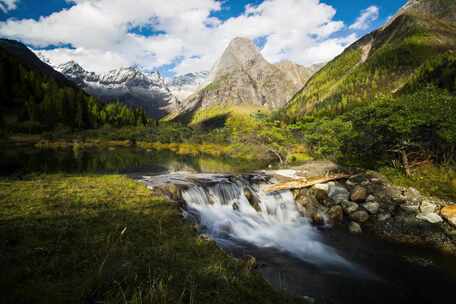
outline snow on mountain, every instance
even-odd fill
[[[96,96],[104,100],[111,100],[115,99],[132,106],[140,106],[144,108],[147,114],[155,118],[161,118],[173,112],[180,106],[180,102],[172,93],[169,89],[165,80],[158,71],[150,72],[146,72],[137,67],[130,67],[113,70],[103,74],[97,74],[86,70],[73,60],[64,64],[55,67],[55,69],[63,74],[82,88],[89,94]]]
[[[184,100],[191,95],[199,90],[203,86],[208,83],[209,71],[204,71],[202,72],[190,73],[183,75],[177,76],[173,78],[168,81],[168,86],[170,90],[175,96],[181,100]]]

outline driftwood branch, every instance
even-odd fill
[[[317,184],[343,179],[350,177],[350,175],[344,174],[336,174],[338,175],[325,176],[306,178],[304,178],[287,182],[277,184],[265,187],[264,190],[267,193],[275,192],[285,190],[299,189],[306,188],[310,187]]]

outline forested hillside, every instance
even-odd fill
[[[89,96],[79,89],[57,72],[42,62],[30,51],[23,45],[14,41],[0,40],[0,124],[2,129],[17,132],[37,133],[59,127],[66,127],[74,129],[96,128],[105,125],[117,126],[134,125],[143,125],[147,123],[147,118],[143,110],[130,108],[117,102],[105,104],[99,102],[96,98]]]
[[[390,23],[361,39],[317,73],[307,84],[291,101],[286,112],[291,118],[301,117],[306,114],[325,111],[341,113],[358,104],[362,104],[376,97],[394,94],[407,84],[421,66],[429,59],[448,51],[456,50],[456,25],[453,18],[456,7],[454,1],[424,1],[410,1],[408,5],[395,16]]]
[[[416,164],[426,161],[441,163],[447,163],[456,161],[456,53],[446,53],[431,59],[416,72],[407,85],[393,95],[366,99],[364,103],[354,106],[340,114],[327,111],[315,112],[295,121],[289,126],[304,138],[304,142],[311,148],[313,153],[320,156],[375,166],[388,163],[396,160],[406,169],[411,168]]]

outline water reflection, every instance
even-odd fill
[[[35,173],[122,173],[147,172],[180,171],[206,172],[213,173],[218,172],[235,173],[256,170],[264,167],[265,163],[253,161],[246,161],[228,158],[218,158],[203,156],[181,156],[172,152],[162,151],[148,151],[132,148],[100,149],[85,150],[77,149],[51,150],[43,150],[30,147],[19,147],[11,146],[2,148],[0,152],[0,175],[4,176],[19,175]]]

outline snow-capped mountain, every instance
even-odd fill
[[[168,81],[168,86],[170,90],[175,96],[181,100],[184,100],[191,95],[199,90],[203,86],[208,83],[209,71],[204,71],[202,72],[190,73],[183,75],[177,76]]]
[[[64,64],[56,66],[55,69],[63,74],[83,89],[89,94],[96,96],[104,100],[111,100],[115,99],[132,106],[142,106],[148,115],[155,118],[161,118],[175,111],[179,106],[179,101],[171,92],[168,87],[165,80],[158,71],[154,72],[146,72],[137,67],[132,67],[116,69],[103,74],[99,74],[87,71],[73,60]]]

